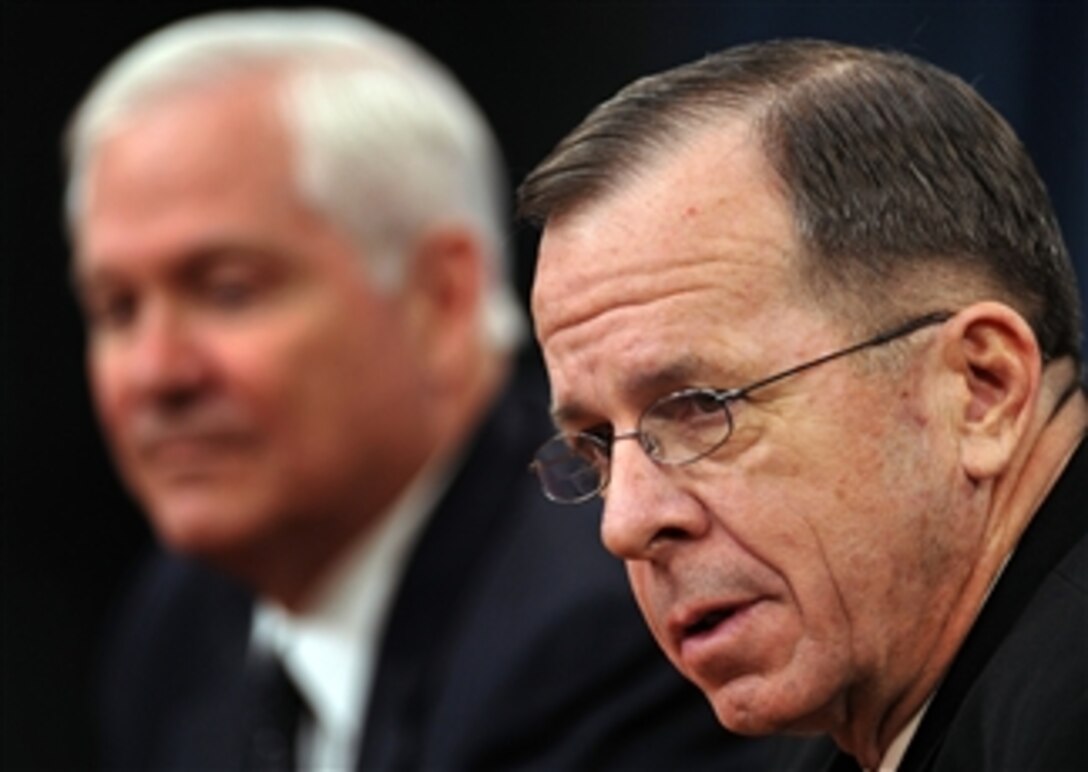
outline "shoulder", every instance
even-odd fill
[[[187,694],[240,662],[247,639],[251,598],[241,587],[205,568],[156,549],[146,556],[107,623],[98,690],[101,714],[107,737],[113,732],[132,732],[133,727],[150,726]]]
[[[239,585],[227,578],[194,562],[155,548],[143,558],[111,619],[111,642],[115,645],[154,649],[162,640],[184,632],[188,641],[198,636],[203,623],[213,621],[225,624],[228,620],[240,620],[244,630],[252,602],[251,595]],[[234,632],[238,624],[228,624],[213,634],[221,636]]]

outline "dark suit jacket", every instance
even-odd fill
[[[1088,770],[1088,443],[1083,441],[1062,477],[1026,531],[930,705],[901,765],[900,772],[1051,772]],[[834,758],[807,768],[839,771],[858,768],[847,755],[836,752]]]
[[[368,770],[430,769],[608,769],[627,770],[764,769],[761,743],[737,740],[720,728],[703,696],[674,672],[649,636],[633,602],[620,562],[606,555],[598,540],[599,514],[591,507],[562,507],[546,502],[527,466],[533,450],[550,430],[542,400],[526,400],[521,385],[508,392],[473,442],[465,464],[426,527],[405,571],[383,636],[359,766]],[[240,684],[253,601],[247,590],[191,562],[160,554],[154,557],[137,582],[110,647],[103,688],[105,763],[109,769],[224,769],[237,763]]]

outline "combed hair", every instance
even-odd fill
[[[1030,158],[1008,124],[966,82],[912,56],[812,40],[782,40],[739,46],[634,82],[594,110],[528,177],[518,191],[519,216],[539,224],[597,202],[631,182],[691,134],[743,121],[751,125],[768,162],[782,183],[803,250],[801,271],[806,288],[828,302],[844,303],[846,314],[869,321],[892,310],[918,313],[917,302],[997,299],[1018,310],[1033,327],[1045,359],[1070,355],[1080,362],[1080,312],[1075,275],[1049,197]]]
[[[501,150],[480,110],[448,70],[413,42],[361,16],[337,10],[315,8],[221,12],[182,20],[146,37],[116,59],[100,76],[73,115],[64,140],[69,172],[65,211],[72,226],[83,208],[88,167],[98,146],[129,116],[155,101],[229,78],[267,71],[276,75],[281,118],[295,143],[298,194],[354,240],[376,284],[390,290],[401,282],[412,241],[430,224],[466,223],[480,239],[487,261],[487,287],[481,321],[486,337],[499,348],[511,348],[522,339],[526,325],[509,276],[507,186]]]

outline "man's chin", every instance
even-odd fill
[[[720,724],[738,735],[757,736],[784,733],[806,733],[816,728],[807,725],[812,719],[811,715],[792,701],[767,689],[767,684],[758,685],[738,680],[711,691],[704,690]]]
[[[160,541],[169,549],[183,555],[212,560],[216,562],[226,556],[244,549],[245,545],[254,539],[254,519],[241,508],[213,498],[188,495],[157,500],[148,507],[153,528]]]

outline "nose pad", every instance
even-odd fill
[[[602,542],[611,553],[625,560],[651,559],[663,544],[697,537],[705,528],[705,516],[699,502],[673,480],[671,468],[661,467],[650,458],[639,442],[614,445],[609,482],[604,494],[604,506],[601,528]]]

